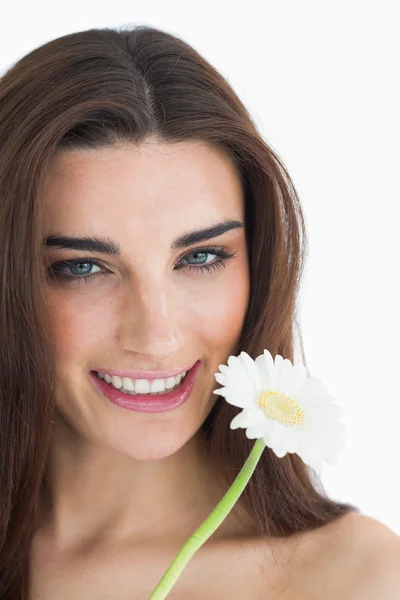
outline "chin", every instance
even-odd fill
[[[135,460],[162,460],[180,451],[194,435],[196,431],[185,433],[180,423],[177,423],[175,428],[173,424],[165,422],[165,423],[146,425],[131,427],[124,431],[119,430],[117,438],[109,432],[108,439],[103,439],[103,445],[113,449],[117,452]]]

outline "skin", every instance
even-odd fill
[[[226,491],[213,464],[208,463],[200,446],[199,429],[215,403],[224,400],[211,392],[217,387],[214,374],[234,351],[241,331],[250,293],[249,267],[244,228],[232,230],[217,238],[171,253],[170,244],[179,235],[229,219],[244,220],[244,201],[238,175],[227,158],[217,150],[199,142],[168,144],[154,140],[138,147],[127,145],[99,151],[75,151],[57,155],[49,170],[45,188],[44,237],[56,232],[65,235],[96,235],[110,238],[121,246],[121,256],[47,248],[44,254],[49,267],[56,261],[90,257],[99,260],[108,273],[87,283],[48,281],[46,291],[51,329],[55,344],[58,379],[56,394],[57,409],[46,483],[41,506],[41,526],[32,543],[30,592],[32,599],[83,599],[102,596],[133,600],[147,598],[181,546],[208,515]],[[341,597],[369,599],[397,597],[399,537],[378,522],[362,515],[349,515],[326,526],[285,539],[263,539],[242,535],[248,533],[231,514],[189,563],[176,584],[173,597],[179,600],[204,590],[210,600],[261,598],[311,599]],[[200,358],[203,362],[191,400],[174,411],[156,414],[135,413],[115,406],[99,395],[87,375],[93,367],[164,370],[192,364]],[[223,269],[209,273],[175,269],[178,262],[201,264],[189,253],[215,245],[236,253]],[[206,263],[215,262],[215,255],[207,255]]]
[[[245,228],[231,230],[213,239],[171,253],[170,245],[177,236],[230,219],[244,221],[244,199],[239,177],[228,157],[202,142],[167,143],[152,139],[139,147],[127,144],[100,150],[71,151],[58,154],[48,171],[44,194],[44,237],[56,232],[62,235],[95,235],[110,238],[122,247],[120,256],[48,247],[45,251],[47,264],[78,258],[98,259],[108,273],[89,282],[66,280],[48,282],[46,292],[52,335],[55,341],[58,380],[56,395],[57,413],[49,459],[48,481],[43,500],[43,523],[41,531],[54,550],[77,552],[105,543],[118,545],[152,539],[173,539],[183,543],[218,503],[224,492],[213,465],[207,463],[199,444],[199,429],[215,403],[224,401],[211,392],[219,386],[214,377],[220,363],[224,365],[238,342],[249,299],[250,283]],[[87,375],[94,368],[167,370],[192,364],[199,359],[203,362],[190,401],[172,411],[155,414],[136,413],[116,406],[100,396]],[[212,253],[196,259],[192,252],[216,245],[236,255],[225,262],[226,268],[210,272],[174,268],[179,263],[193,266],[218,260]],[[238,525],[230,519],[214,535],[231,535]],[[101,270],[94,265],[81,271],[85,274]],[[67,275],[79,273],[79,269],[63,268]]]

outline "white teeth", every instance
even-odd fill
[[[165,391],[166,386],[164,380],[162,379],[156,379],[152,381],[151,380],[150,388],[150,392],[152,393],[161,392]]]
[[[130,391],[134,391],[134,384],[132,380],[130,378],[124,377],[123,380],[123,386],[125,390]]]
[[[97,372],[98,376],[103,379],[109,384],[117,389],[120,389],[124,392],[132,395],[141,394],[147,394],[152,393],[161,395],[174,388],[179,386],[182,380],[186,375],[186,371],[176,376],[160,379],[151,380],[141,379],[133,380],[127,377],[111,376],[103,372]]]
[[[149,393],[150,391],[150,384],[148,380],[142,379],[137,379],[139,380],[135,380],[134,385],[136,394],[137,393]]]
[[[115,388],[119,389],[122,387],[123,383],[121,377],[117,376],[112,376],[112,383]]]
[[[171,389],[175,386],[176,382],[176,378],[174,377],[170,377],[165,380],[165,386],[167,389]]]

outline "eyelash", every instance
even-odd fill
[[[80,258],[67,261],[60,261],[55,263],[48,269],[50,278],[72,281],[82,281],[88,283],[96,278],[106,275],[106,271],[100,262],[94,259],[84,258]],[[207,271],[210,275],[213,271],[226,267],[227,260],[234,257],[236,253],[229,253],[223,248],[212,247],[208,248],[202,248],[194,251],[184,256],[182,260],[188,257],[197,254],[214,254],[220,258],[212,264],[198,265],[200,266],[188,265],[180,266],[177,270],[186,269],[203,272]],[[103,271],[87,275],[65,275],[63,269],[82,264],[91,264],[103,268]]]

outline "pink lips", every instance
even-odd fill
[[[113,387],[98,377],[96,373],[92,371],[88,375],[98,390],[113,403],[123,408],[139,412],[151,413],[155,413],[168,411],[178,407],[186,402],[190,395],[194,387],[197,374],[202,363],[199,359],[195,364],[187,373],[184,380],[179,388],[163,395],[154,395],[149,394],[143,395],[129,395]]]

